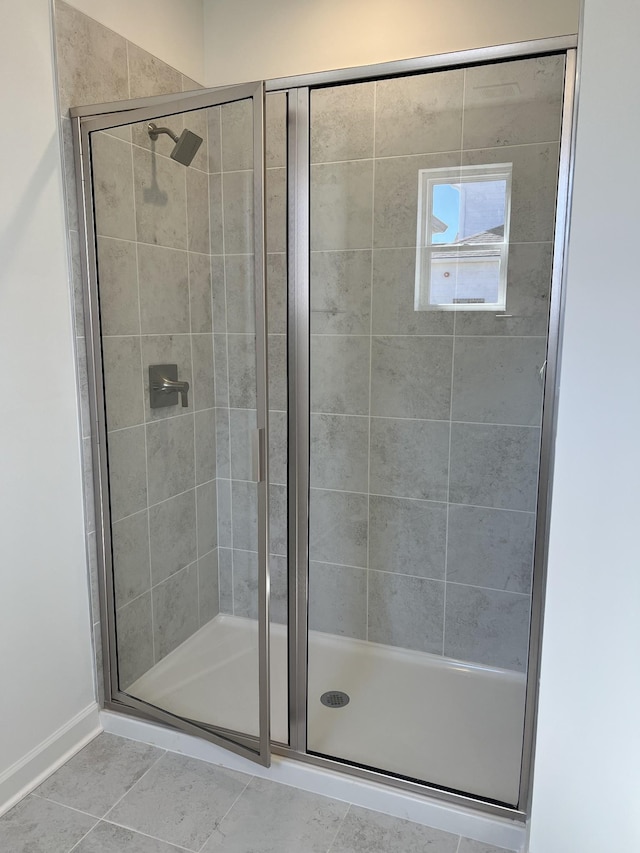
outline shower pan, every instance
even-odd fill
[[[83,234],[100,571],[106,706],[187,731],[268,766],[273,753],[511,818],[524,820],[528,806],[544,581],[547,515],[569,171],[575,44],[565,38],[72,110]]]

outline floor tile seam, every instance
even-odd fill
[[[101,822],[100,819],[95,819],[95,822],[89,830],[69,849],[68,853],[73,853],[73,851],[77,850],[79,846],[93,831],[99,824]]]
[[[194,848],[188,848],[174,842],[171,842],[157,836],[152,835],[137,828],[112,820],[107,820],[106,818],[102,818],[98,823],[103,823],[120,828],[145,837],[162,843],[181,851],[186,851],[186,853],[198,853]]]
[[[245,793],[251,782],[255,780],[256,776],[250,776],[250,777],[242,790],[237,796],[222,817],[216,821],[213,831],[208,836],[196,853],[201,853],[205,848],[211,839],[219,830],[219,828],[227,816],[228,816],[235,806]]]
[[[335,833],[327,849],[327,853],[331,853],[332,850],[341,830],[350,811],[352,807],[353,803],[347,803],[347,808],[341,820],[340,821]]]
[[[137,780],[128,788],[106,812],[102,815],[101,819],[111,823],[115,821],[107,821],[108,817],[113,811],[122,801],[146,776],[167,754],[168,750],[162,749],[161,754],[157,757]],[[135,831],[132,827],[126,827],[131,829]],[[139,741],[134,741],[135,743],[139,743]],[[159,749],[158,747],[154,747],[152,748]],[[147,744],[148,746],[152,746],[151,744]]]
[[[34,797],[63,808],[68,809],[74,812],[91,818],[98,821],[102,818],[100,816],[67,804],[35,792],[34,790],[23,799],[26,799],[30,796]]]

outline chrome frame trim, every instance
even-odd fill
[[[299,753],[306,753],[307,730],[308,567],[309,438],[310,410],[309,385],[309,350],[310,328],[309,293],[309,185],[310,164],[309,141],[309,89],[299,88],[288,92],[287,130],[288,146],[288,372],[289,401],[288,416],[288,469],[289,619],[289,728],[291,749]]]
[[[254,206],[254,258],[256,377],[256,425],[261,437],[261,461],[257,484],[258,508],[258,618],[259,680],[259,751],[261,763],[268,767],[271,761],[270,703],[270,635],[269,614],[270,592],[269,557],[269,511],[268,400],[267,305],[265,251],[266,243],[265,175],[266,170],[265,153],[265,90],[262,82],[257,85],[253,98],[254,170],[253,180]]]
[[[132,108],[132,102],[124,102],[116,112],[99,113],[108,105],[95,105],[84,118],[82,109],[71,109],[80,225],[81,259],[92,437],[91,441],[94,478],[94,491],[105,696],[105,707],[176,728],[211,741],[245,758],[269,766],[271,753],[269,688],[268,535],[268,459],[264,460],[264,479],[258,483],[259,527],[258,536],[259,570],[259,656],[260,736],[254,739],[242,733],[216,734],[213,727],[203,723],[202,727],[126,694],[119,689],[116,666],[117,654],[109,492],[107,442],[99,305],[90,136],[91,132],[125,124],[239,100],[252,99],[254,106],[254,262],[256,281],[256,344],[258,425],[264,428],[265,444],[268,437],[267,351],[266,319],[264,174],[264,83],[253,83],[202,93],[144,99],[147,103],[138,109]],[[171,105],[171,110],[162,112],[162,106]],[[256,747],[249,746],[255,740]]]
[[[414,58],[358,67],[345,68],[327,72],[319,72],[283,78],[275,78],[266,82],[266,91],[270,92],[305,87],[309,88],[355,82],[391,76],[399,76],[431,70],[444,70],[457,66],[528,57],[541,53],[565,52],[577,46],[577,34],[567,35],[474,49]]]
[[[570,202],[572,194],[577,102],[577,49],[571,49],[566,53],[564,93],[561,132],[549,317],[546,373],[545,379],[538,490],[529,649],[519,807],[524,813],[529,813],[531,806],[535,739],[538,709],[539,683],[545,596],[547,579],[548,549],[552,496],[558,409],[559,375],[566,288],[565,284],[570,222]]]

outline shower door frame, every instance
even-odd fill
[[[265,84],[261,81],[183,93],[71,108],[78,207],[81,219],[80,235],[85,327],[87,345],[89,401],[92,430],[92,451],[105,702],[106,708],[177,728],[189,734],[205,738],[245,758],[268,767],[271,761],[270,700],[269,566],[268,514],[269,510],[267,313],[266,302],[265,129],[264,116]],[[256,473],[257,505],[258,602],[258,737],[198,721],[192,721],[152,705],[121,690],[118,681],[116,632],[106,418],[94,204],[91,133],[116,127],[214,107],[243,100],[251,100],[254,123],[252,139],[253,161],[253,229],[255,291],[256,423],[253,466]]]
[[[266,81],[265,94],[278,92],[287,95],[287,286],[288,482],[289,608],[289,745],[270,742],[271,753],[368,781],[523,824],[527,819],[530,807],[548,539],[564,295],[565,262],[569,228],[569,204],[572,186],[577,100],[577,34],[371,65]],[[385,771],[362,768],[336,758],[327,758],[307,753],[308,570],[310,370],[309,246],[310,90],[316,87],[357,82],[533,57],[559,53],[566,57],[549,313],[547,361],[544,383],[544,403],[541,438],[527,684],[519,801],[516,808],[491,802],[478,797],[395,776]],[[109,638],[114,631],[112,602],[107,605],[109,595],[104,570],[108,546],[107,471],[103,436],[106,435],[100,383],[101,358],[95,342],[99,340],[95,262],[91,240],[91,210],[84,232],[85,302],[92,416],[100,428],[92,440],[98,527],[107,532],[99,550],[106,709],[182,729],[246,756],[258,740],[249,735],[238,745],[216,735],[203,726],[183,722],[169,714],[150,714],[143,704],[113,690]],[[223,89],[206,89],[196,93],[153,97],[73,109],[72,122],[77,140],[81,135],[81,121],[109,112],[168,105],[175,113],[223,102],[214,99]],[[260,705],[268,720],[270,698],[268,672],[263,675],[263,659],[261,654]],[[76,148],[77,174],[88,175],[86,157],[83,163]],[[260,594],[261,606],[268,607],[268,577]],[[81,211],[88,200],[82,186],[77,187]]]
[[[274,743],[272,752],[328,769],[497,816],[524,823],[530,812],[545,587],[557,408],[558,379],[564,299],[565,260],[569,231],[569,211],[574,161],[577,75],[577,35],[570,35],[393,62],[276,79],[267,82],[265,91],[287,93],[288,137],[287,173],[288,189],[288,375],[289,399],[288,421],[289,667],[289,747]],[[518,805],[513,807],[485,800],[481,797],[440,788],[426,781],[420,783],[344,761],[308,753],[307,742],[310,418],[310,93],[313,88],[354,83],[508,60],[533,58],[550,54],[565,55],[565,68],[549,306],[549,316],[536,513],[536,524],[523,741]]]

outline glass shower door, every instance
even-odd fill
[[[262,84],[248,84],[212,94],[193,93],[171,101],[79,120],[84,166],[87,251],[91,282],[91,328],[96,364],[95,401],[101,445],[103,548],[108,609],[112,699],[132,706],[157,719],[210,738],[266,765],[270,759],[268,594],[267,354],[265,308],[264,186],[264,93]]]
[[[314,89],[310,93],[311,176],[310,197],[311,275],[310,422],[308,751],[514,807],[519,801],[542,413],[565,64],[565,56],[555,55]]]

